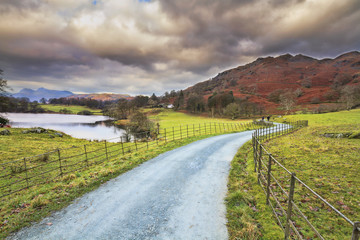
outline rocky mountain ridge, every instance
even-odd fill
[[[268,108],[277,108],[279,104],[269,101],[269,95],[275,91],[279,90],[301,92],[297,99],[297,104],[312,104],[315,98],[320,102],[331,102],[336,101],[339,97],[339,87],[346,85],[360,84],[360,53],[357,51],[352,51],[341,55],[333,59],[328,58],[319,60],[311,57],[299,54],[294,56],[290,54],[287,54],[276,57],[271,57],[259,58],[251,63],[221,72],[213,78],[190,87],[183,91],[188,95],[192,93],[202,95],[206,98],[217,92],[232,91],[235,97],[246,98],[253,102],[259,103]]]

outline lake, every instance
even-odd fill
[[[10,125],[13,127],[25,128],[38,127],[60,131],[65,133],[73,137],[91,140],[102,140],[119,141],[119,138],[125,131],[117,127],[108,125],[100,121],[105,121],[111,119],[106,116],[93,116],[77,115],[55,114],[42,114],[20,113],[0,113],[7,117],[10,121]]]

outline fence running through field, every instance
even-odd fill
[[[319,227],[310,221],[310,219],[325,218],[327,213],[338,218],[338,226],[343,225],[350,227],[344,229],[344,235],[350,235],[352,227],[351,240],[359,240],[360,234],[360,222],[353,222],[296,176],[294,172],[291,172],[286,168],[265,149],[261,142],[265,141],[278,136],[292,132],[300,128],[308,125],[308,121],[297,121],[286,124],[279,124],[271,128],[263,128],[256,130],[253,134],[252,143],[254,155],[255,171],[258,177],[258,182],[264,191],[267,203],[271,208],[279,224],[283,230],[285,235],[285,239],[293,238],[302,239],[314,239],[312,238],[326,239],[326,233],[332,231],[322,229],[323,234],[320,233]],[[309,208],[314,210],[306,216],[304,212]],[[321,225],[326,226],[326,219]]]
[[[126,137],[123,136],[106,140],[101,143],[91,142],[82,146],[75,146],[64,149],[59,149],[39,155],[27,157],[13,161],[7,162],[0,164],[1,173],[0,178],[0,198],[19,192],[30,187],[45,183],[61,176],[81,170],[90,166],[102,163],[106,161],[112,160],[131,153],[152,149],[154,146],[181,139],[197,136],[248,130],[260,127],[256,122],[247,122],[245,123],[210,123],[183,125],[175,127],[158,129],[154,132],[142,132]]]

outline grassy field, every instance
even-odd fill
[[[228,188],[228,192],[226,200],[227,214],[229,237],[232,240],[243,239],[241,240],[272,239],[283,239],[283,233],[280,227],[276,223],[271,211],[270,207],[266,205],[264,194],[260,186],[257,182],[257,175],[254,171],[254,163],[250,141],[243,146],[241,147],[231,163],[231,168],[229,176]]]
[[[81,146],[87,144],[99,145],[99,143],[94,142],[90,142],[87,140],[73,138],[70,136],[62,133],[62,137],[55,135],[56,131],[52,130],[48,130],[48,132],[39,134],[37,133],[29,133],[23,134],[22,132],[27,129],[21,128],[13,128],[9,129],[12,135],[6,136],[0,136],[0,163],[11,161],[25,157],[29,157],[35,155],[40,154],[58,149],[67,148],[74,146]],[[50,135],[55,136],[53,139]]]
[[[309,126],[292,134],[275,139],[266,143],[265,146],[273,155],[277,159],[287,168],[292,172],[295,172],[297,177],[307,184],[324,198],[331,204],[353,221],[360,221],[360,179],[359,175],[360,169],[360,139],[338,138],[332,138],[324,137],[323,134],[328,133],[350,133],[359,132],[360,120],[360,109],[355,110],[321,114],[305,114],[288,116],[278,119],[282,121],[295,120],[309,120]],[[339,217],[336,217],[335,213],[318,201],[311,195],[300,192],[295,195],[297,201],[300,202],[301,208],[309,218],[325,237],[325,239],[350,239],[352,227]],[[305,228],[304,233],[309,232],[308,237],[312,237],[311,232]]]
[[[224,118],[211,118],[197,115],[187,114],[180,112],[175,112],[174,110],[168,109],[160,109],[160,111],[156,109],[155,110],[149,110],[146,112],[150,113],[149,118],[153,121],[160,124],[160,128],[170,128],[174,126],[176,126],[183,125],[181,126],[190,125],[188,126],[195,124],[195,125],[207,123],[248,123],[253,121],[251,120],[232,120]],[[151,111],[155,111],[155,114],[151,114]]]
[[[117,143],[91,142],[86,140],[76,139],[64,134],[61,138],[56,131],[48,130],[42,133],[23,133],[24,129],[15,128],[10,130],[12,135],[0,136],[0,163],[2,167],[1,176],[8,175],[12,176],[10,180],[0,179],[0,186],[7,185],[8,181],[17,182],[9,188],[2,189],[3,193],[7,191],[11,191],[36,184],[28,189],[2,198],[0,202],[0,240],[10,233],[41,219],[54,211],[62,208],[81,195],[94,189],[104,182],[152,158],[161,153],[203,138],[223,133],[248,129],[252,125],[238,124],[239,122],[221,119],[212,119],[188,115],[171,111],[165,111],[152,118],[160,122],[161,127],[174,128],[176,134],[168,133],[165,145],[164,131],[160,131],[160,140],[149,143],[140,141],[136,143]],[[183,128],[184,124],[191,124],[196,128]],[[58,148],[60,149],[61,166],[59,162]],[[62,172],[63,176],[50,180]],[[209,123],[216,123],[217,128]],[[26,178],[31,178],[27,184]],[[171,141],[174,137],[178,141]],[[22,180],[19,184],[16,180]]]
[[[79,112],[84,111],[86,110],[91,112],[95,115],[102,115],[102,113],[100,109],[92,109],[85,106],[69,105],[71,106],[66,105],[62,105],[46,104],[42,104],[39,106],[46,110],[49,110],[54,112],[59,113],[61,109],[66,109],[70,111],[71,111],[72,114],[76,114]]]
[[[189,143],[210,136],[192,137],[172,142],[165,144],[153,145],[147,150],[127,154],[114,157],[97,165],[93,165],[75,173],[67,174],[52,181],[47,182],[12,195],[2,198],[0,202],[0,215],[1,219],[0,226],[0,239],[4,239],[10,233],[41,219],[55,211],[60,209],[68,205],[76,198],[86,193],[95,189],[104,182],[121,174],[162,153]]]

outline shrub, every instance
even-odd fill
[[[13,174],[20,173],[24,171],[24,167],[22,166],[14,165],[10,165],[10,172]]]
[[[84,110],[79,112],[78,111],[77,115],[93,115],[93,113],[92,112],[87,110]]]
[[[60,113],[67,114],[71,114],[72,112],[73,111],[66,109],[68,108],[62,108],[64,109],[60,109],[59,112]]]
[[[282,89],[277,89],[275,90],[268,95],[268,100],[275,103],[279,103],[280,101],[280,97],[284,92],[284,90]]]
[[[41,162],[45,162],[49,161],[50,157],[48,153],[40,155],[39,155],[36,160]]]
[[[302,86],[306,88],[311,88],[312,86],[312,80],[311,80],[307,78],[305,80],[304,78],[301,82],[301,86]]]
[[[9,123],[9,119],[6,118],[2,116],[0,116],[0,125],[5,125]]]
[[[351,139],[360,139],[360,132],[356,132],[352,133],[349,137]]]
[[[49,200],[45,199],[42,194],[41,194],[37,196],[31,201],[30,206],[35,209],[37,209],[47,205],[49,202]]]
[[[319,97],[313,97],[311,100],[312,105],[313,104],[317,104],[321,102],[320,101]]]

